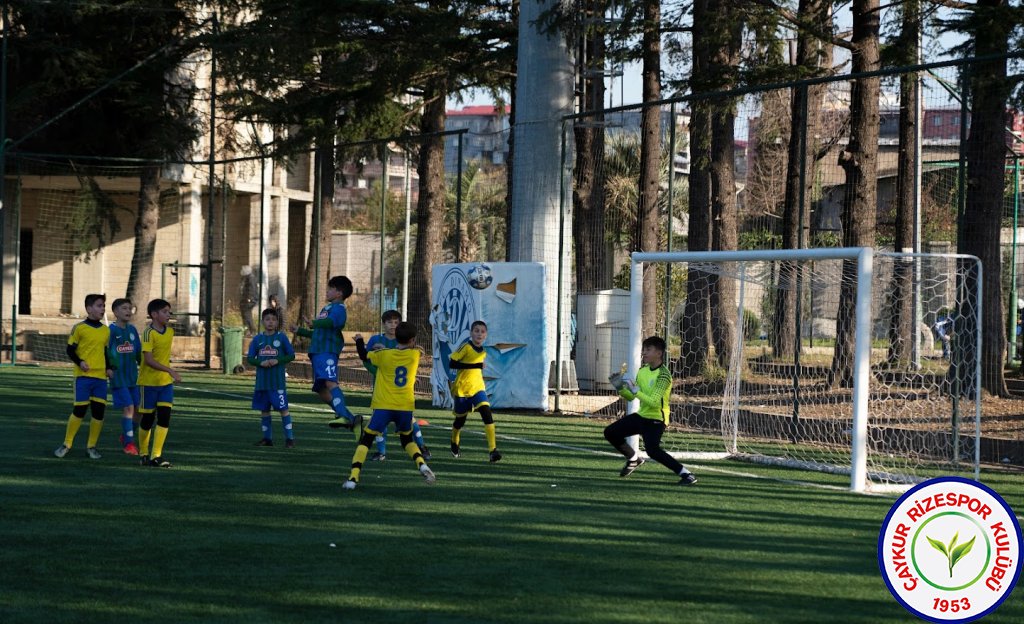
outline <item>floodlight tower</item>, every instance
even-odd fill
[[[557,7],[560,0],[531,1],[520,3],[517,82],[514,102],[515,122],[513,127],[514,157],[512,180],[509,260],[513,262],[543,262],[546,268],[546,333],[548,337],[548,361],[569,360],[570,277],[571,269],[568,262],[560,272],[559,263],[571,250],[571,179],[564,170],[572,160],[572,136],[563,136],[563,117],[574,112],[574,66],[564,33],[555,31],[546,32],[540,22],[543,13]],[[561,363],[551,372],[567,370],[570,365]]]

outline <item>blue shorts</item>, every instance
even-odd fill
[[[413,411],[407,411],[384,409],[374,409],[369,424],[365,427],[366,432],[376,435],[380,434],[386,430],[389,423],[394,422],[398,433],[409,433],[412,429],[412,425]]]
[[[313,392],[318,392],[325,387],[325,382],[329,381],[337,383],[337,368],[338,356],[333,354],[311,354],[310,357],[314,381],[313,388]]]
[[[486,405],[490,405],[485,391],[480,391],[469,397],[454,397],[454,402],[453,413],[457,415],[463,415],[476,410],[480,407]]]
[[[88,405],[90,401],[105,404],[107,403],[107,380],[98,378],[82,376],[75,378],[75,382],[74,405]]]
[[[149,413],[155,411],[157,406],[162,406],[173,407],[173,384],[169,384],[162,386],[140,386],[141,394],[141,413]]]
[[[138,386],[132,386],[130,387],[122,387],[112,388],[111,392],[113,400],[113,406],[116,408],[132,407],[140,405],[140,391]]]
[[[268,412],[272,410],[283,411],[288,410],[288,402],[286,390],[255,390],[252,401],[252,409],[262,412]]]

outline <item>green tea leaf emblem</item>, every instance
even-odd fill
[[[949,575],[952,576],[953,569],[957,562],[964,558],[972,549],[977,536],[962,544],[957,544],[959,536],[957,531],[947,545],[938,540],[926,536],[927,539],[931,546],[945,555],[947,559]]]

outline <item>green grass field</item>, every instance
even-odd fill
[[[176,465],[171,469],[142,468],[118,450],[119,414],[109,414],[100,444],[102,461],[85,457],[86,425],[66,459],[55,459],[51,452],[61,443],[70,406],[71,371],[63,368],[0,368],[0,458],[0,622],[555,622],[918,622],[889,595],[876,565],[878,528],[895,498],[858,495],[808,484],[845,484],[839,477],[727,462],[693,466],[700,484],[681,490],[665,469],[649,463],[628,479],[617,477],[622,460],[607,453],[599,420],[496,413],[502,463],[488,464],[480,421],[473,416],[463,436],[464,456],[456,461],[447,454],[449,414],[420,405],[439,483],[427,487],[391,436],[388,462],[367,464],[359,490],[342,492],[354,445],[351,433],[328,430],[327,415],[304,384],[291,385],[297,448],[287,451],[275,416],[275,448],[256,448],[260,420],[249,408],[251,379],[228,379],[216,374],[188,374],[179,389],[165,453]],[[982,478],[1020,513],[1024,510],[1024,474],[987,471]],[[1021,586],[986,622],[1024,622]],[[365,413],[368,396],[353,394],[352,402]]]

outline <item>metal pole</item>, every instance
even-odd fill
[[[801,360],[801,328],[802,306],[803,264],[798,262],[795,267],[795,298],[794,367],[792,380],[794,401],[792,419],[795,435],[800,416],[800,388],[799,384]],[[797,249],[804,248],[805,195],[807,160],[807,130],[808,98],[808,87],[805,85],[798,88],[799,99],[804,123],[799,130],[800,152],[799,186],[798,191],[798,216]]]
[[[260,203],[260,230],[259,253],[259,267],[258,298],[257,315],[260,315],[265,305],[264,298],[264,284],[266,277],[265,257],[266,253],[265,236],[266,187],[266,158],[262,155],[263,149],[262,141],[260,142],[261,156],[260,162],[261,170]],[[256,327],[258,332],[262,319],[259,316],[256,321]]]
[[[919,72],[913,83],[915,104],[914,113],[915,117],[914,172],[913,197],[914,205],[914,219],[913,252],[918,255],[923,251],[922,228],[922,201],[921,186],[923,179],[922,159],[923,151],[923,125],[922,76]],[[912,305],[913,313],[911,350],[912,348],[911,360],[913,369],[921,369],[921,332],[917,330],[923,317],[921,288],[922,276],[921,258],[915,256],[912,295]],[[919,65],[922,60],[922,44],[923,28],[917,28],[916,61]],[[923,12],[923,7],[920,3],[917,8]]]
[[[0,43],[0,336],[2,336],[3,320],[3,293],[6,280],[6,241],[5,224],[8,212],[5,202],[6,184],[6,150],[8,139],[6,133],[7,93],[7,58],[8,36],[8,2],[4,0],[2,4],[3,37]],[[12,350],[15,342],[14,325],[14,320],[12,315]],[[13,293],[13,297],[17,297],[17,293]]]
[[[462,260],[461,255],[461,224],[462,202],[463,153],[463,140],[464,134],[458,134],[458,139],[456,189],[456,212],[455,235],[455,262],[459,264]]]
[[[403,278],[401,312],[403,319],[407,318],[409,267],[410,239],[411,203],[411,170],[410,161],[407,145],[404,152],[405,158],[405,202],[406,206],[405,215],[404,243],[403,258]]]
[[[387,144],[382,142],[380,154],[380,159],[382,171],[381,182],[380,218],[379,271],[378,277],[379,299],[379,313],[383,314],[385,305],[384,286],[384,261],[385,255],[386,213],[388,186],[388,169],[389,161],[387,153]]]
[[[207,368],[212,368],[212,350],[213,316],[212,312],[213,284],[212,268],[213,264],[213,217],[216,203],[215,198],[216,127],[215,123],[216,103],[216,58],[214,50],[211,44],[210,51],[210,102],[208,170],[208,187],[209,195],[208,204],[206,254],[206,311],[205,318],[206,330],[204,338],[204,360]],[[216,13],[214,12],[212,24],[213,32],[215,36],[219,27]]]
[[[673,225],[674,183],[675,174],[674,169],[674,161],[676,150],[676,104],[674,101],[670,107],[670,117],[669,142],[670,150],[668,164],[668,180],[667,197],[668,201],[667,238],[667,251],[673,251]],[[665,284],[665,304],[664,335],[668,340],[671,311],[672,263],[667,263],[666,267]]]
[[[567,143],[567,122],[563,121],[562,125],[559,175],[560,181],[559,203],[558,262],[556,295],[555,352],[554,372],[555,378],[555,392],[554,409],[556,413],[560,412],[560,398],[562,390],[561,362],[562,356],[562,328],[563,286],[564,268],[565,214],[567,208],[565,198]]]
[[[1016,357],[1016,338],[1018,306],[1017,275],[1017,258],[1020,178],[1019,158],[1014,152],[1014,200],[1013,223],[1012,244],[1010,274],[1010,309],[1009,317],[1010,321],[1009,334],[1008,363],[1012,364]]]

